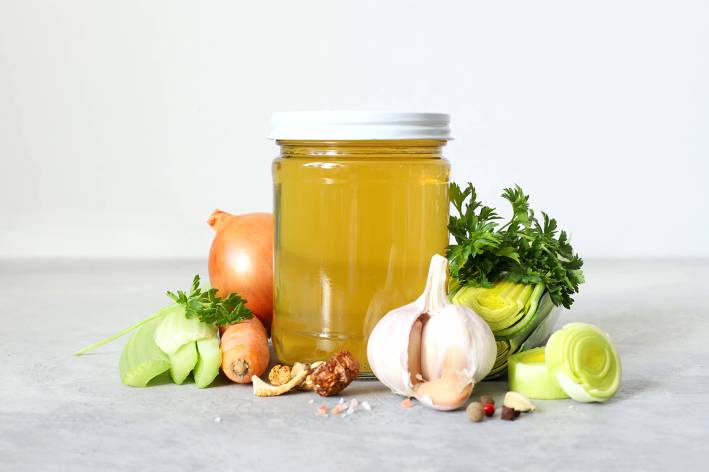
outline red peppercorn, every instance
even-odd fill
[[[495,412],[495,408],[494,404],[490,403],[486,403],[483,407],[484,414],[488,417],[492,417]]]

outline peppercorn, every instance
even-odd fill
[[[495,408],[494,404],[490,403],[486,403],[483,407],[484,414],[488,417],[492,417],[493,416],[495,412]]]
[[[495,402],[493,397],[488,395],[482,395],[480,398],[480,403],[484,405],[489,404],[495,405]]]
[[[512,421],[519,415],[519,412],[517,412],[512,408],[505,406],[503,406],[501,412],[501,416],[500,414],[501,419]]]
[[[471,422],[479,422],[483,419],[484,415],[483,406],[480,402],[471,402],[466,409],[466,413],[468,417]]]

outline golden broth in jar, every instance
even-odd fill
[[[447,225],[449,210],[448,190],[449,164],[440,154],[445,140],[422,139],[396,140],[289,140],[278,140],[282,155],[273,162],[275,206],[274,281],[274,318],[272,332],[275,354],[282,363],[309,362],[325,359],[338,350],[347,349],[360,361],[362,375],[370,373],[366,353],[367,337],[378,320],[390,310],[416,299],[424,288],[430,258],[436,253],[444,254],[448,239]]]

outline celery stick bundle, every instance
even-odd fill
[[[254,315],[245,307],[246,301],[237,294],[232,293],[223,298],[216,295],[216,289],[201,290],[199,276],[195,275],[190,292],[177,291],[177,294],[168,291],[167,295],[175,302],[165,307],[141,321],[103,340],[81,349],[75,355],[81,355],[110,342],[130,332],[135,330],[124,347],[120,360],[119,369],[122,382],[128,386],[145,387],[155,378],[168,371],[174,383],[181,384],[192,374],[196,385],[201,388],[209,386],[218,375],[221,364],[221,354],[218,335],[218,327],[249,319]]]

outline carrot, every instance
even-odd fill
[[[222,369],[228,378],[237,383],[251,383],[253,375],[258,376],[264,373],[269,363],[269,351],[267,334],[262,322],[256,317],[227,326],[224,330],[221,337]]]

